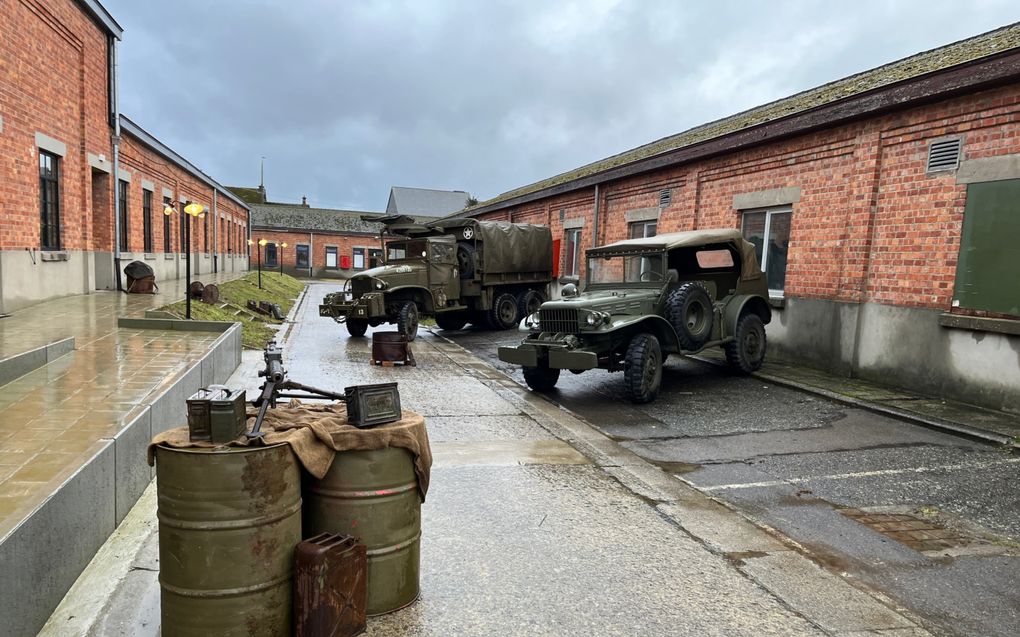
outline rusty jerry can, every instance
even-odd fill
[[[352,637],[366,630],[366,547],[354,537],[323,533],[299,543],[295,549],[294,581],[294,637]]]
[[[413,603],[419,595],[420,501],[412,455],[405,449],[392,447],[378,450],[338,452],[327,474],[320,481],[306,475],[303,520],[305,538],[325,532],[357,537],[366,545],[368,567],[366,613],[370,616],[391,612]]]
[[[301,479],[297,460],[288,444],[264,447],[195,449],[156,448],[162,636],[211,636],[286,635],[291,632],[293,548],[301,541]]]

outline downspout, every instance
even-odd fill
[[[309,278],[314,278],[313,270],[314,266],[314,233],[310,232],[309,235],[309,263],[308,261]]]
[[[599,218],[600,210],[600,193],[599,184],[596,183],[594,189],[594,213],[592,239],[592,248],[598,247]]]
[[[217,199],[218,190],[214,187],[213,192],[212,204],[213,234],[213,259],[214,273],[218,273],[218,227],[220,224],[220,220],[218,212]]]
[[[114,134],[112,140],[112,170],[113,174],[112,187],[114,206],[114,228],[113,241],[116,287],[117,291],[124,291],[121,275],[120,263],[121,257],[119,241],[120,229],[119,168],[119,147],[121,136],[119,113],[117,82],[117,40],[113,37],[110,75],[114,125]]]

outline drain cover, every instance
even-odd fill
[[[965,530],[941,524],[934,520],[920,517],[916,513],[886,509],[874,510],[849,508],[839,510],[843,515],[919,552],[927,554],[953,554],[999,552],[1005,548]]]

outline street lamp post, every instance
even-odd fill
[[[280,243],[280,249],[278,257],[279,261],[281,278],[283,274],[283,250],[289,245],[285,242]]]
[[[249,239],[247,240],[249,246],[257,244],[257,256],[258,278],[258,285],[261,290],[262,288],[262,282],[261,259],[262,248],[269,242],[265,239],[260,239],[256,241]]]
[[[205,213],[205,206],[192,202],[184,206],[182,212],[188,216],[189,218],[185,219],[185,238],[186,272],[186,319],[191,320],[191,298],[190,287],[191,281],[190,226],[190,217],[204,217]],[[168,216],[174,213],[174,204],[170,204],[165,207],[163,213]]]

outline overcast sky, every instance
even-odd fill
[[[298,201],[305,194],[312,205],[383,211],[391,185],[464,190],[483,200],[500,193],[774,99],[1020,20],[1016,0],[985,0],[967,3],[930,1],[766,2],[651,0],[567,2],[533,1],[362,2],[326,0],[174,0],[170,1],[104,0],[104,5],[125,29],[120,58],[121,111],[224,185],[258,185],[260,157],[265,157],[266,186],[273,201]]]

